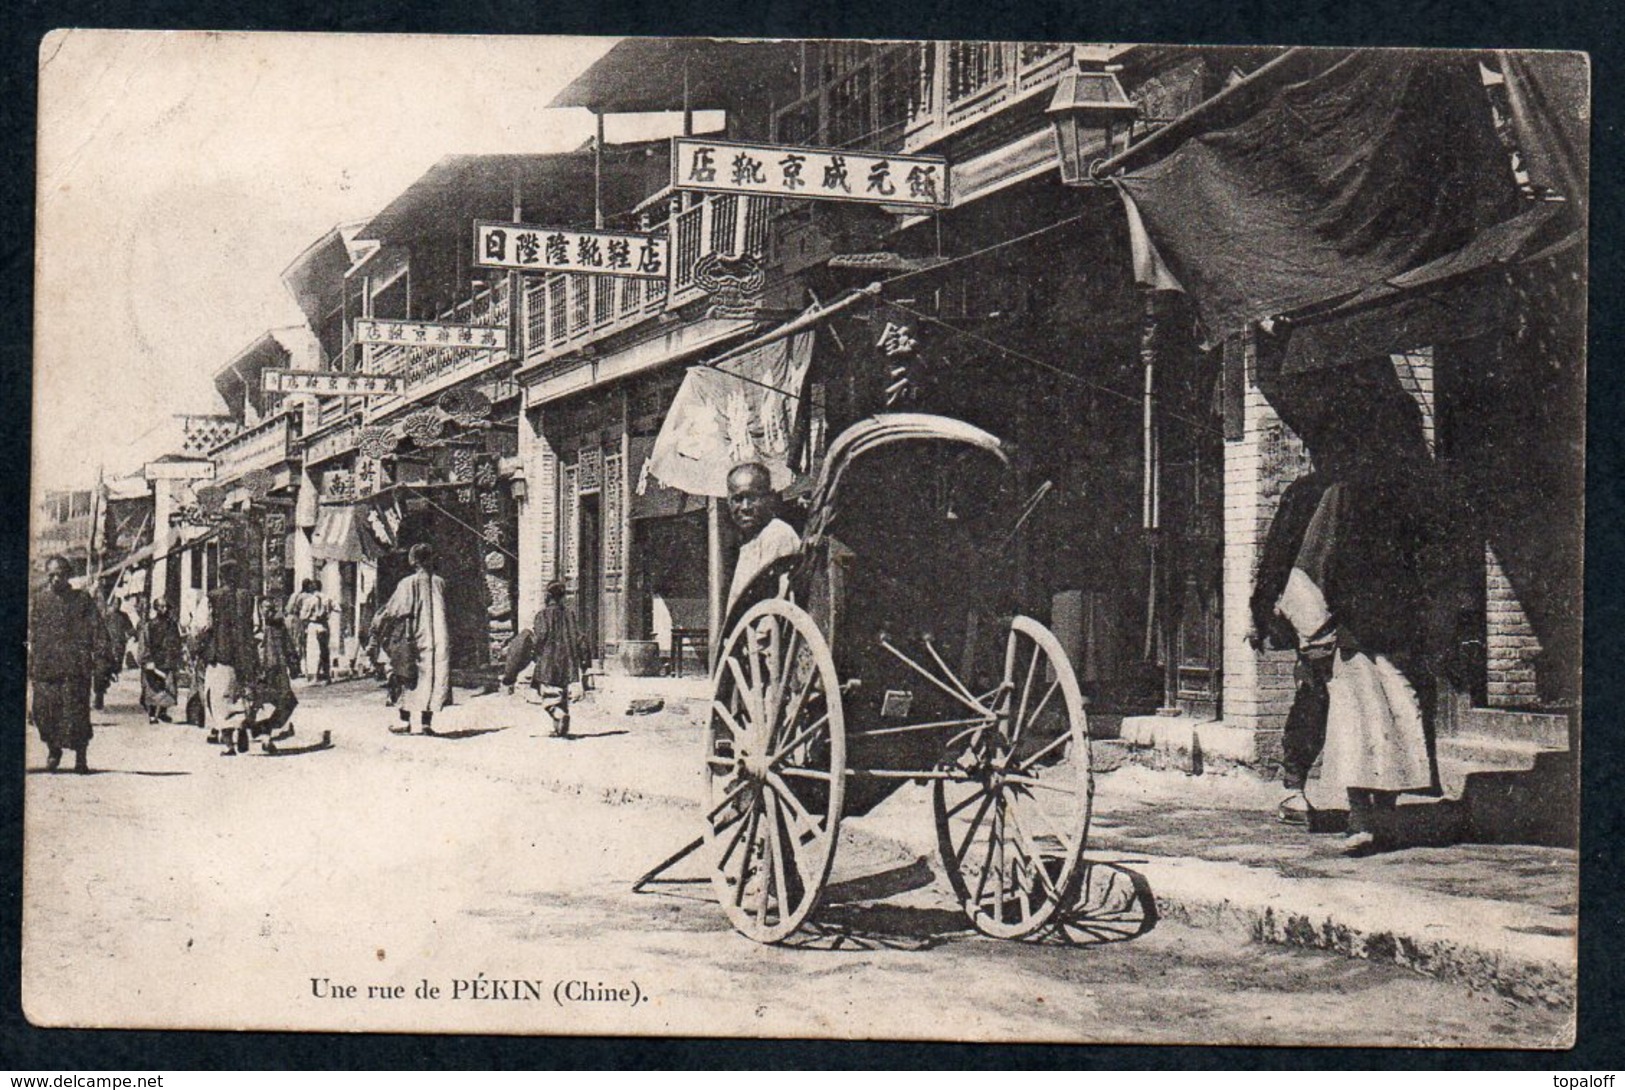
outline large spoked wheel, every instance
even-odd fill
[[[1088,734],[1082,696],[1073,669],[1055,636],[1041,623],[1017,615],[1008,636],[1001,686],[987,698],[993,715],[989,723],[966,733],[953,746],[942,766],[948,777],[934,781],[933,801],[941,856],[950,882],[976,929],[993,937],[1018,938],[1034,934],[1075,903],[1081,872],[1079,861],[1087,838],[1093,787]]]
[[[780,941],[794,932],[815,908],[825,886],[834,854],[845,787],[845,731],[839,684],[829,647],[807,612],[787,600],[769,598],[748,610],[731,631],[719,659],[706,737],[707,795],[706,838],[714,890],[735,929],[763,944]]]

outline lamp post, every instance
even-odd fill
[[[1157,407],[1160,365],[1168,349],[1167,292],[1143,291],[1140,354],[1144,380],[1142,402],[1143,511],[1141,515],[1147,553],[1146,619],[1143,658],[1147,668],[1160,664],[1161,714],[1177,713],[1176,629],[1170,611],[1168,559],[1161,514],[1162,458],[1160,416]],[[1140,109],[1127,95],[1114,72],[1098,68],[1073,70],[1062,75],[1046,113],[1052,123],[1062,182],[1071,187],[1098,187],[1110,184],[1100,173],[1099,166],[1127,146]],[[1157,684],[1145,675],[1147,691]]]
[[[1063,183],[1070,186],[1100,185],[1105,182],[1095,174],[1095,166],[1117,152],[1119,140],[1125,145],[1140,107],[1127,96],[1114,71],[1078,69],[1062,74],[1046,113],[1052,123]]]

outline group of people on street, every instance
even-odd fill
[[[180,633],[166,602],[159,600],[138,629],[117,602],[99,602],[89,592],[72,587],[72,564],[63,556],[52,556],[45,562],[46,582],[31,601],[28,671],[32,686],[31,719],[47,747],[47,769],[57,771],[65,750],[75,751],[75,772],[88,773],[88,744],[94,735],[89,712],[105,708],[105,693],[130,660],[130,639],[135,638],[134,660],[141,674],[141,705],[151,723],[170,721],[185,655]]]
[[[332,679],[328,626],[332,608],[316,581],[307,579],[285,604],[256,596],[242,585],[241,565],[230,556],[220,562],[218,586],[209,592],[192,641],[207,739],[228,756],[248,751],[253,736],[274,740],[292,735],[291,719],[298,704],[291,682],[302,674],[300,661],[307,646],[317,682]],[[55,556],[46,564],[47,584],[34,598],[29,671],[34,684],[34,720],[49,750],[48,767],[57,769],[65,749],[75,750],[78,769],[86,770],[92,692],[99,709],[108,683],[123,663],[132,625],[115,628],[88,593],[71,588],[69,561]],[[398,696],[396,733],[434,733],[434,718],[451,700],[451,655],[444,579],[436,573],[433,547],[416,543],[407,554],[412,569],[373,620],[368,637],[368,656],[387,659],[393,704]],[[510,645],[502,680],[510,694],[526,667],[557,737],[571,735],[571,685],[587,687],[593,646],[566,605],[566,586],[555,581],[546,587],[544,607]],[[730,610],[759,571],[800,547],[797,532],[773,514],[777,498],[766,467],[749,462],[728,475],[728,509],[742,540],[729,598]],[[171,721],[181,679],[188,666],[187,643],[166,601],[159,599],[134,634],[141,682],[140,705],[151,723]]]
[[[203,717],[209,743],[221,745],[223,756],[247,752],[254,737],[263,737],[269,744],[295,733],[290,721],[298,703],[291,684],[291,662],[295,656],[287,636],[284,612],[270,596],[257,600],[252,592],[241,586],[241,568],[237,561],[227,557],[219,566],[220,583],[207,596],[207,615],[197,634],[197,655],[203,671],[202,688]]]
[[[333,604],[322,592],[320,582],[313,578],[306,578],[288,600],[283,611],[288,645],[288,668],[293,677],[303,677],[305,664],[309,664],[316,681],[330,684],[332,680],[332,649],[330,633]]]

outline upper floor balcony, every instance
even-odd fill
[[[255,424],[245,428],[209,451],[209,458],[216,464],[215,481],[218,485],[233,482],[254,471],[271,471],[297,457],[296,442],[300,434],[300,413],[295,410],[276,413]]]
[[[913,152],[924,150],[976,122],[1052,87],[1082,50],[1104,53],[1111,47],[1077,46],[1070,43],[946,41],[875,44],[845,42],[814,75],[819,84],[775,114],[776,139],[781,143]]]
[[[422,344],[376,344],[362,347],[362,368],[367,374],[400,375],[409,401],[415,390],[437,384],[444,378],[462,370],[481,370],[510,358],[510,349],[500,348],[481,349],[449,340],[442,343],[428,339]],[[506,329],[510,318],[509,280],[502,278],[487,284],[472,297],[433,317],[436,322],[456,322],[462,325],[491,325]]]
[[[707,258],[750,256],[761,259],[768,247],[769,199],[731,195],[712,195],[699,199],[662,190],[645,202],[645,207],[665,208],[669,244],[666,277],[659,279],[568,273],[525,278],[521,329],[524,337],[524,360],[528,364],[573,351],[716,291],[724,274]]]

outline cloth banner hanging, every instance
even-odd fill
[[[743,462],[760,462],[768,467],[775,489],[784,490],[795,477],[788,463],[792,436],[812,355],[815,334],[810,331],[768,344],[725,362],[720,369],[702,365],[689,370],[667,414],[647,464],[648,475],[665,485],[693,495],[725,497],[728,470]],[[647,483],[640,480],[639,493],[646,491]]]
[[[1417,51],[1369,51],[1347,54],[1309,78],[1283,87],[1238,121],[1190,137],[1166,157],[1114,180],[1131,201],[1167,271],[1195,300],[1210,338],[1217,340],[1258,320],[1344,300],[1376,284],[1463,248],[1479,232],[1516,214],[1520,205],[1506,150],[1495,135],[1489,102],[1475,59]],[[1154,272],[1148,260],[1137,271],[1143,279]]]
[[[1126,190],[1118,189],[1125,211],[1130,234],[1131,256],[1135,281],[1141,287],[1156,290],[1168,290],[1183,291],[1183,287],[1168,268],[1145,226],[1144,221],[1133,199]]]

